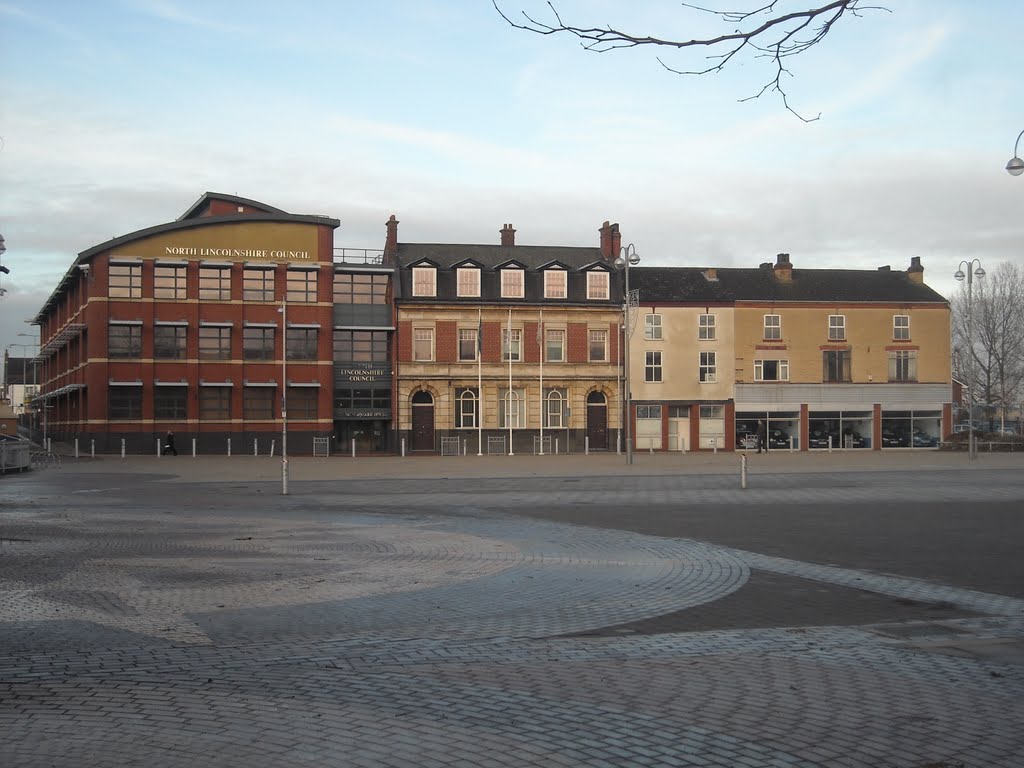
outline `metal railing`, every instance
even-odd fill
[[[382,265],[384,251],[380,249],[340,248],[335,247],[333,250],[333,259],[335,263],[374,265]]]

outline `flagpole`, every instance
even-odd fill
[[[482,308],[480,308],[478,319],[477,348],[478,370],[478,406],[477,410],[478,432],[478,456],[482,456],[482,428],[483,406],[482,375]]]
[[[540,362],[540,438],[539,455],[543,456],[544,423],[546,412],[546,400],[544,395],[543,384],[544,342],[543,311],[541,308],[537,336],[539,348]]]
[[[512,391],[512,356],[511,352],[512,310],[510,306],[508,314],[508,320],[507,343],[509,372],[508,389],[508,403],[506,409],[506,416],[508,421],[509,439],[509,457],[514,455],[512,443],[513,435],[513,425],[511,417]]]

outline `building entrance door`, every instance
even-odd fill
[[[416,451],[435,451],[434,430],[434,400],[429,392],[421,391],[414,394],[412,400],[412,427],[411,450]]]
[[[673,451],[686,451],[688,448],[687,443],[689,439],[689,418],[670,417],[668,423],[668,450]]]
[[[590,450],[606,450],[608,446],[607,429],[607,402],[604,394],[600,392],[591,392],[587,398],[587,434]]]

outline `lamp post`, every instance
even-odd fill
[[[973,342],[973,295],[972,290],[974,277],[983,278],[986,274],[978,258],[969,261],[965,260],[960,263],[954,277],[957,281],[962,282],[966,278],[967,283],[968,349],[969,377],[969,441],[968,450],[969,460],[976,460],[977,454],[974,434],[973,417],[973,412],[975,393],[975,372]]]
[[[1006,169],[1009,174],[1013,176],[1020,176],[1024,171],[1024,161],[1019,157],[1018,150],[1019,143],[1022,137],[1024,137],[1024,131],[1023,129],[1016,139],[1013,157],[1007,162]]]
[[[625,408],[626,456],[627,464],[633,464],[633,451],[631,429],[632,416],[631,411],[631,386],[629,345],[632,330],[631,326],[630,309],[638,304],[638,296],[634,296],[629,287],[629,270],[631,265],[637,265],[640,261],[640,257],[636,254],[634,246],[630,244],[621,248],[619,257],[615,260],[614,265],[624,271],[625,293],[623,298],[624,330],[624,363],[625,395],[624,400]]]
[[[279,310],[282,315],[282,377],[281,400],[282,430],[282,495],[288,495],[288,466],[287,443],[287,315],[287,300],[284,299]]]

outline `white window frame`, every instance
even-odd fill
[[[595,270],[587,273],[587,300],[605,300],[609,299],[610,284],[609,273],[602,270]]]
[[[701,351],[699,354],[699,383],[717,383],[717,353],[713,351]]]
[[[766,314],[764,317],[764,340],[779,340],[782,338],[781,315],[777,314]]]
[[[434,328],[413,328],[412,354],[413,362],[430,362],[434,361]],[[429,354],[426,358],[422,355],[423,351],[423,343],[429,343]]]
[[[458,331],[458,358],[459,362],[475,361],[478,349],[477,328],[460,328]],[[467,357],[463,354],[464,350],[463,343],[472,343],[471,355]]]
[[[645,352],[645,382],[650,383],[659,383],[663,381],[662,351],[658,350],[650,350]]]
[[[908,341],[911,339],[910,326],[910,315],[893,315],[893,340],[902,341]]]
[[[481,270],[476,267],[459,267],[457,270],[457,297],[480,297]]]
[[[500,269],[501,279],[501,296],[504,298],[524,298],[525,271],[520,268],[509,268]]]
[[[568,427],[567,411],[568,407],[568,391],[564,388],[553,388],[545,391],[543,412],[544,428],[549,429],[560,429]]]
[[[478,427],[477,420],[479,416],[479,399],[475,390],[468,388],[464,388],[456,394],[455,429],[474,429]],[[465,406],[468,402],[470,404],[468,413]]]
[[[412,267],[412,293],[413,297],[436,297],[436,276],[437,272],[436,268],[427,266]]]
[[[716,316],[713,314],[699,314],[698,323],[699,328],[698,333],[699,340],[716,340]]]
[[[844,341],[846,338],[846,319],[845,315],[829,315],[828,320],[828,341]]]
[[[505,388],[500,391],[499,407],[500,429],[521,429],[525,428],[526,406],[526,391],[522,388],[515,388],[511,390]],[[510,425],[510,414],[515,417],[514,422]]]
[[[552,268],[544,271],[544,299],[567,299],[568,275],[567,270],[559,268]],[[556,281],[553,277],[556,275],[560,276],[560,280]]]
[[[522,346],[523,332],[522,328],[512,328],[504,327],[502,330],[502,362],[521,362],[522,358],[523,344]]]
[[[756,359],[754,362],[754,378],[756,382],[782,382],[789,381],[789,376],[788,359],[778,359],[771,358],[767,359]],[[766,362],[773,362],[777,363],[778,376],[774,379],[763,379],[763,364]]]
[[[608,331],[601,329],[592,329],[588,331],[588,361],[603,363],[608,362],[609,356],[609,346]],[[593,356],[593,346],[599,339],[603,346],[603,355],[600,359]]]
[[[548,328],[544,330],[546,335],[544,352],[546,362],[566,362],[566,329],[554,329]],[[551,344],[552,340],[556,341],[559,351],[559,355],[557,358],[550,355]]]
[[[663,326],[661,314],[653,313],[645,314],[644,336],[645,340],[663,340]]]

